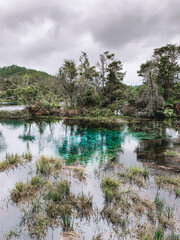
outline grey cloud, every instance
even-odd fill
[[[91,21],[89,21],[89,27],[92,34],[94,38],[106,47],[121,47],[133,41],[137,42],[140,41],[148,41],[149,38],[157,38],[157,36],[160,38],[165,36],[167,41],[171,40],[171,38],[175,35],[179,34],[180,30],[179,18],[180,6],[179,2],[175,0],[143,1],[138,0],[134,1],[122,1],[112,0],[105,6],[103,5],[104,1],[100,1],[98,7],[94,11],[94,15],[91,15]]]
[[[180,5],[179,0],[112,0],[111,1],[105,0],[50,0],[0,0],[0,66],[11,64],[17,64],[29,67],[35,67],[51,73],[56,73],[60,65],[65,58],[74,58],[77,60],[82,50],[86,51],[91,58],[93,65],[97,60],[98,54],[106,50],[114,51],[120,59],[124,62],[127,73],[126,82],[135,84],[139,81],[136,74],[137,66],[151,56],[154,48],[170,42],[175,43],[180,36]]]

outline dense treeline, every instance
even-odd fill
[[[135,87],[124,85],[123,80],[126,73],[124,72],[122,62],[116,58],[114,54],[107,51],[100,55],[96,65],[91,67],[88,55],[83,51],[77,64],[73,59],[65,60],[63,64],[59,69],[57,76],[52,76],[46,73],[34,70],[27,69],[23,67],[13,66],[0,68],[0,95],[1,101],[5,101],[18,102],[27,105],[35,105],[40,104],[42,108],[48,110],[53,108],[62,110],[67,113],[71,111],[71,115],[80,114],[94,116],[110,116],[116,114],[135,116],[160,117],[166,117],[176,116],[180,110],[180,46],[169,44],[155,50],[151,59],[141,65],[137,75],[142,76],[143,84]]]

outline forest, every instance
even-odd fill
[[[168,44],[154,50],[151,58],[145,62],[141,64],[137,73],[142,78],[142,84],[137,86],[129,86],[123,83],[126,73],[123,69],[123,64],[120,60],[116,58],[115,54],[108,51],[101,54],[95,66],[91,66],[87,53],[81,52],[78,63],[72,59],[66,59],[60,67],[56,76],[53,76],[44,72],[25,68],[14,65],[0,68],[0,102],[12,102],[25,105],[27,109],[37,115],[50,115],[75,116],[79,115],[83,116],[98,117],[102,116],[106,117],[117,116],[147,117],[154,118],[177,117],[180,115],[180,45]]]

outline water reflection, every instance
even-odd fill
[[[78,161],[91,164],[95,162],[98,164],[110,158],[116,160],[120,160],[127,164],[137,164],[140,162],[155,162],[161,165],[168,165],[169,163],[162,153],[169,147],[178,147],[178,140],[180,136],[179,131],[171,127],[166,127],[162,122],[150,121],[142,121],[138,123],[128,122],[130,123],[112,124],[105,124],[96,122],[71,120],[57,121],[39,121],[35,122],[15,121],[0,121],[0,156],[3,157],[7,152],[12,153],[17,153],[21,154],[27,151],[31,151],[35,157],[40,154],[61,156],[69,164]],[[178,162],[172,164],[178,165]]]

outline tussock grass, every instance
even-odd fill
[[[24,163],[24,162],[32,160],[32,154],[29,152],[22,155],[23,156],[16,154],[11,154],[7,153],[5,157],[5,160],[1,162],[0,163],[0,171],[4,171],[10,169],[11,169],[18,166],[20,164]]]
[[[157,184],[157,185],[162,186],[167,186],[167,184],[173,185],[176,186],[180,186],[180,176],[176,176],[172,175],[171,176],[169,175],[165,175],[163,176],[157,176],[156,175],[155,180]]]
[[[147,168],[143,168],[135,166],[133,167],[127,167],[126,172],[127,170],[127,175],[130,179],[131,177],[132,176],[141,176],[145,178],[147,178],[149,175],[149,170]]]
[[[127,167],[127,168],[123,170],[118,173],[118,176],[121,182],[126,183],[128,182],[133,183],[139,186],[145,186],[146,184],[145,180],[149,177],[149,171],[148,169],[135,166],[133,167]]]
[[[109,202],[113,200],[114,199],[118,200],[119,199],[121,198],[121,192],[119,190],[119,184],[118,180],[108,177],[106,177],[102,180],[102,184],[101,185],[105,195],[106,202]]]
[[[7,153],[4,161],[0,162],[0,171],[3,171],[8,169],[13,168],[19,164],[21,164],[23,161],[22,157],[20,155],[16,154],[9,154]]]
[[[71,231],[67,232],[64,232],[62,235],[62,240],[80,240],[80,235],[78,233]]]
[[[105,218],[110,222],[115,225],[118,225],[124,228],[126,228],[126,227],[128,223],[128,219],[127,215],[123,213],[120,209],[114,208],[114,207],[109,205],[108,203],[103,209],[101,213],[103,217],[104,218]]]
[[[36,172],[39,173],[43,174],[44,175],[48,175],[55,171],[60,170],[62,168],[62,164],[58,158],[51,157],[47,157],[43,155],[38,159],[38,161],[36,163]]]
[[[26,183],[24,183],[21,181],[16,183],[14,188],[10,191],[10,196],[12,201],[16,203],[27,200],[30,198],[34,197],[36,194],[44,184],[45,181],[40,176],[34,175],[36,176],[32,177],[30,181],[28,179]]]
[[[170,189],[174,189],[174,194],[175,192],[176,197],[180,197],[180,176],[170,175],[172,176],[168,175],[163,175],[165,176],[156,176],[155,179],[156,184],[160,187],[162,187],[172,190]]]
[[[73,170],[74,174],[78,179],[80,181],[85,181],[86,179],[85,169],[81,167],[74,167]]]

